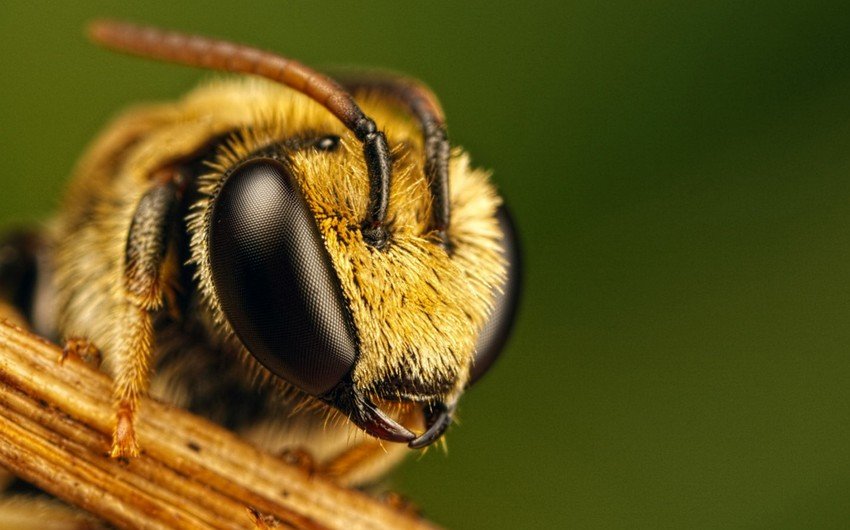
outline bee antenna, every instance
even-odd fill
[[[450,156],[450,149],[443,110],[437,98],[428,87],[417,80],[387,72],[374,71],[363,74],[344,74],[340,79],[343,86],[353,93],[359,90],[375,91],[385,96],[395,100],[409,111],[419,124],[423,133],[425,153],[425,173],[434,199],[430,227],[447,250],[451,250],[447,232],[450,224],[450,201],[448,169]]]
[[[369,206],[362,230],[365,239],[372,245],[381,248],[388,238],[385,226],[391,173],[390,153],[385,135],[377,129],[375,122],[363,113],[349,92],[332,79],[298,62],[267,51],[226,41],[109,20],[101,20],[89,24],[88,35],[93,41],[107,48],[133,55],[207,69],[257,75],[285,85],[306,95],[327,109],[351,131],[362,144],[370,182]]]

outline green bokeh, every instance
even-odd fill
[[[518,329],[503,361],[462,403],[460,424],[450,431],[448,457],[435,450],[397,472],[397,485],[434,519],[453,528],[728,528],[844,528],[850,521],[850,273],[850,4],[842,1],[742,2],[702,0],[687,2],[555,2],[499,7],[491,2],[357,3],[232,2],[212,8],[208,2],[149,2],[138,8],[97,1],[75,6],[44,2],[4,2],[0,9],[3,81],[0,85],[0,142],[3,152],[0,222],[43,220],[54,207],[73,162],[110,116],[133,102],[175,98],[205,76],[197,71],[116,56],[87,45],[80,35],[84,22],[99,15],[117,16],[256,43],[316,65],[372,65],[408,72],[432,84],[445,105],[453,139],[470,150],[477,164],[491,168],[522,229],[526,251],[527,288]]]

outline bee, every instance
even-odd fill
[[[79,162],[59,213],[42,233],[15,235],[0,250],[0,294],[42,334],[66,341],[66,351],[96,357],[114,380],[115,421],[111,457],[132,458],[140,452],[133,427],[141,396],[147,393],[220,423],[271,452],[306,450],[319,469],[343,483],[357,485],[374,481],[409,453],[439,441],[451,423],[460,397],[497,359],[511,330],[520,290],[520,255],[514,222],[485,171],[474,168],[464,150],[450,147],[442,109],[433,93],[422,82],[392,74],[369,73],[334,79],[287,58],[245,45],[105,20],[89,27],[92,40],[120,52],[239,75],[207,83],[176,102],[142,106],[117,117]]]

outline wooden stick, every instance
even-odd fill
[[[256,449],[219,426],[180,410],[149,399],[143,401],[136,425],[143,455],[128,462],[108,458],[112,427],[111,381],[106,375],[74,359],[59,365],[60,350],[54,345],[7,322],[0,322],[0,465],[30,483],[121,528],[190,529],[289,528],[321,529],[436,529],[431,523],[389,506],[358,491],[346,489]]]

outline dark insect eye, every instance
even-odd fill
[[[312,214],[297,184],[282,163],[273,159],[261,158],[246,162],[230,175],[215,200],[208,235],[213,283],[224,313],[238,337],[252,354],[272,372],[310,394],[320,396],[334,388],[351,370],[357,355],[357,342],[339,282]]]
[[[321,138],[316,141],[314,145],[316,149],[323,151],[334,151],[338,148],[340,141],[340,137],[335,135],[329,135]]]
[[[521,289],[522,277],[522,266],[518,236],[510,213],[504,204],[497,211],[497,218],[503,234],[503,255],[507,262],[507,280],[501,292],[497,292],[493,311],[487,323],[479,334],[476,345],[476,351],[470,376],[469,385],[473,384],[485,374],[499,356],[509,337],[513,327]]]

